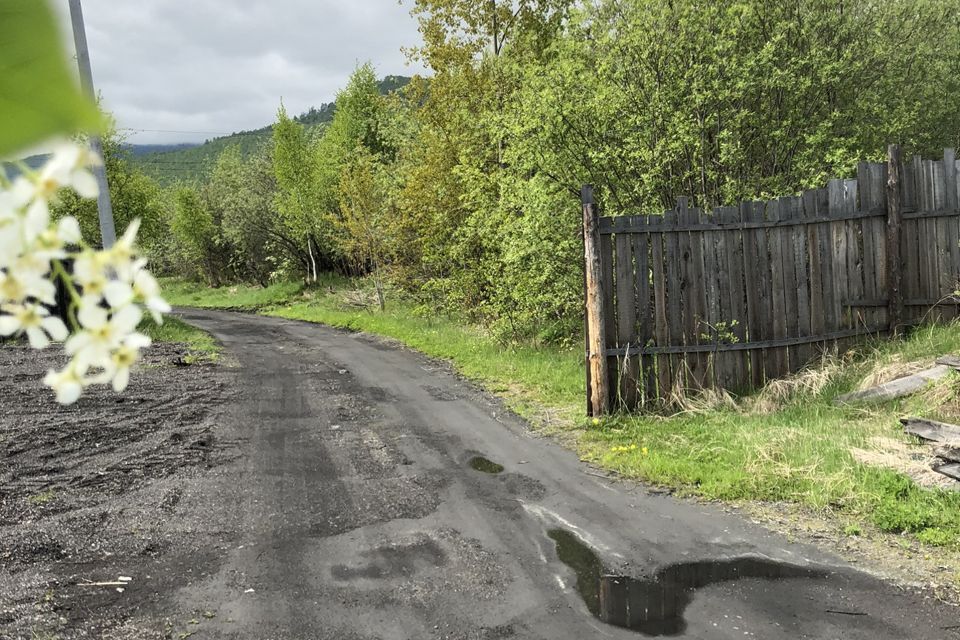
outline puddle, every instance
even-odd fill
[[[547,533],[555,542],[559,559],[573,569],[577,576],[576,588],[591,613],[605,623],[629,629],[648,635],[677,635],[685,630],[684,612],[698,589],[714,584],[746,578],[768,579],[772,580],[794,578],[824,578],[829,574],[820,570],[777,562],[759,557],[741,557],[722,560],[679,563],[665,567],[648,579],[638,579],[608,574],[596,553],[570,532],[562,529],[553,529]]]
[[[470,459],[469,464],[475,470],[491,474],[498,474],[505,470],[503,466],[484,457],[480,456],[476,456]]]

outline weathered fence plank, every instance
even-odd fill
[[[903,215],[902,194],[903,170],[900,145],[890,145],[888,149],[888,164],[886,189],[888,214],[887,218],[886,249],[888,296],[888,325],[891,332],[897,332],[903,320],[903,284],[902,239]]]
[[[770,254],[770,262],[769,267],[771,276],[772,304],[771,312],[772,328],[772,339],[782,339],[787,337],[787,315],[785,297],[786,286],[783,265],[782,233],[777,229],[769,231],[768,242]],[[774,378],[784,376],[788,371],[788,353],[786,347],[774,349],[773,357],[770,363],[772,371],[770,377]],[[777,221],[781,219],[779,201],[769,201],[766,210],[767,219]]]
[[[637,310],[634,292],[634,263],[631,239],[628,234],[617,234],[615,238],[616,280],[616,299],[617,345],[622,346],[637,346],[636,321]],[[636,405],[637,377],[639,366],[635,371],[632,365],[636,357],[626,356],[618,363],[620,383],[620,406],[628,410],[633,409]]]
[[[653,311],[654,307],[652,303],[649,234],[634,234],[633,238],[633,252],[636,258],[636,277],[634,281],[638,320],[638,340],[640,345],[646,345],[653,336]],[[653,355],[642,355],[639,361],[641,369],[639,378],[643,386],[642,393],[638,398],[643,405],[656,401],[656,369]],[[639,222],[644,226],[647,221],[647,216],[640,216]]]
[[[655,325],[654,337],[656,344],[661,345],[669,344],[669,333],[667,320],[666,271],[664,262],[663,233],[651,233],[650,238],[652,249],[653,270],[652,268],[655,309],[654,313]],[[672,387],[672,378],[669,363],[669,357],[656,356],[657,380],[657,398],[668,398]]]
[[[664,234],[667,282],[668,330],[668,338],[669,344],[683,344],[682,293],[682,286],[680,276],[679,238],[682,233],[672,232]],[[678,356],[670,356],[668,360],[671,373],[671,379],[674,387],[685,388],[686,384],[682,358]],[[664,224],[671,229],[678,226],[677,210],[671,210],[664,213]]]
[[[743,266],[746,312],[745,333],[747,342],[760,341],[760,327],[762,320],[762,294],[765,289],[760,278],[760,272],[757,268],[758,262],[768,260],[767,256],[760,257],[760,249],[757,230],[745,229],[742,236],[743,246]],[[763,352],[758,349],[749,351],[749,381],[752,386],[757,387],[763,384]],[[756,208],[754,202],[743,202],[740,208],[741,221],[748,222],[754,221]]]

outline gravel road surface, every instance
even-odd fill
[[[371,337],[298,322],[225,312],[184,310],[183,319],[213,333],[235,362],[229,380],[235,391],[224,405],[213,435],[235,445],[231,459],[190,477],[165,515],[162,530],[169,547],[163,555],[142,564],[100,565],[103,578],[125,570],[134,578],[121,594],[109,586],[75,601],[65,637],[82,637],[84,614],[111,612],[107,638],[195,638],[284,640],[357,639],[635,638],[639,637],[885,639],[960,637],[958,611],[917,592],[881,582],[814,548],[793,543],[721,510],[649,492],[643,486],[603,479],[566,450],[534,434],[500,404],[431,359]]]

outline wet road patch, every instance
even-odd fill
[[[482,456],[475,456],[470,459],[468,464],[475,470],[490,474],[498,474],[504,471],[504,467],[501,465]]]
[[[387,579],[395,577],[408,578],[423,569],[444,566],[447,561],[446,554],[433,539],[424,539],[411,544],[383,546],[360,555],[369,562],[358,566],[337,565],[332,568],[331,573],[336,580],[348,581],[360,578],[371,579]]]
[[[822,570],[783,563],[764,558],[747,556],[726,559],[679,563],[666,566],[649,578],[639,579],[609,574],[594,551],[573,534],[563,529],[551,529],[547,535],[555,541],[558,558],[572,569],[577,577],[576,588],[590,612],[605,623],[633,630],[646,635],[661,636],[678,635],[686,629],[684,613],[698,589],[714,584],[752,578],[771,580],[825,578],[830,574]]]

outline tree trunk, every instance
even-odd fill
[[[374,262],[374,280],[378,301],[380,312],[385,312],[385,299],[383,283],[379,263],[376,259]]]
[[[317,268],[312,245],[312,235],[307,238],[308,253],[310,262],[310,271],[308,274],[308,282],[317,283]]]

